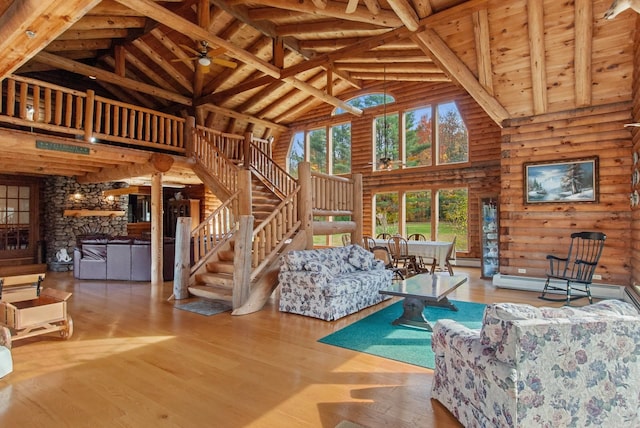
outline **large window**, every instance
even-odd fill
[[[468,190],[464,188],[456,188],[454,189],[422,190],[405,192],[392,192],[378,193],[374,195],[375,213],[375,235],[384,232],[392,234],[398,233],[405,237],[414,233],[423,233],[429,240],[440,241],[452,241],[456,237],[456,250],[461,251],[468,251]]]
[[[428,166],[432,165],[432,150],[433,134],[432,107],[426,107],[405,112],[404,117],[405,142],[406,150],[406,166],[411,167]]]
[[[400,167],[400,153],[399,148],[398,113],[379,116],[374,119],[373,132],[375,143],[375,156],[374,165],[376,170],[385,170],[396,169]]]
[[[297,178],[298,174],[298,164],[306,160],[310,162],[313,171],[331,174],[347,174],[351,172],[351,124],[347,122],[327,127],[298,132],[294,134],[287,159],[287,167],[290,174]]]
[[[457,108],[454,102],[439,104],[437,108],[438,126],[438,164],[444,164],[466,162],[468,161],[468,140],[467,129]]]

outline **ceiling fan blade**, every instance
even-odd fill
[[[182,44],[180,44],[180,48],[181,47],[186,50],[196,55],[201,56],[202,54],[203,53],[199,52],[192,48],[186,45]]]
[[[219,58],[212,58],[212,62],[222,66],[234,69],[237,67],[237,63]]]
[[[219,47],[220,48],[211,49],[208,51],[207,56],[211,57],[215,57],[223,54],[227,51],[225,48]]]

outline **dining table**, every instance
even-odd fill
[[[446,263],[446,259],[451,243],[450,241],[426,241],[408,240],[407,243],[408,255],[430,259],[436,258],[438,262],[438,265],[441,270],[447,270]],[[375,245],[385,247],[389,250],[388,240],[378,239],[374,239]],[[455,248],[452,254],[452,259],[455,260]]]

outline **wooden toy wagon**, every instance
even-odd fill
[[[12,341],[54,332],[58,332],[62,338],[67,339],[73,335],[73,324],[72,319],[67,313],[67,301],[72,294],[64,291],[46,288],[41,288],[41,283],[44,278],[44,273],[9,276],[0,279],[0,342],[5,342],[5,346],[10,348]]]

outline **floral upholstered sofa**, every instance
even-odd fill
[[[432,346],[436,361],[432,398],[437,399],[466,427],[640,427],[640,315],[632,305],[618,300],[606,300],[586,307],[539,308],[521,304],[493,304],[486,307],[481,330],[471,330],[451,320],[439,320],[433,328]]]
[[[279,275],[280,291],[279,311],[294,313],[332,321],[378,303],[391,297],[379,294],[379,290],[388,288],[391,284],[392,276],[391,271],[386,270],[383,262],[374,258],[372,253],[357,245],[322,249],[291,251],[284,255]]]

